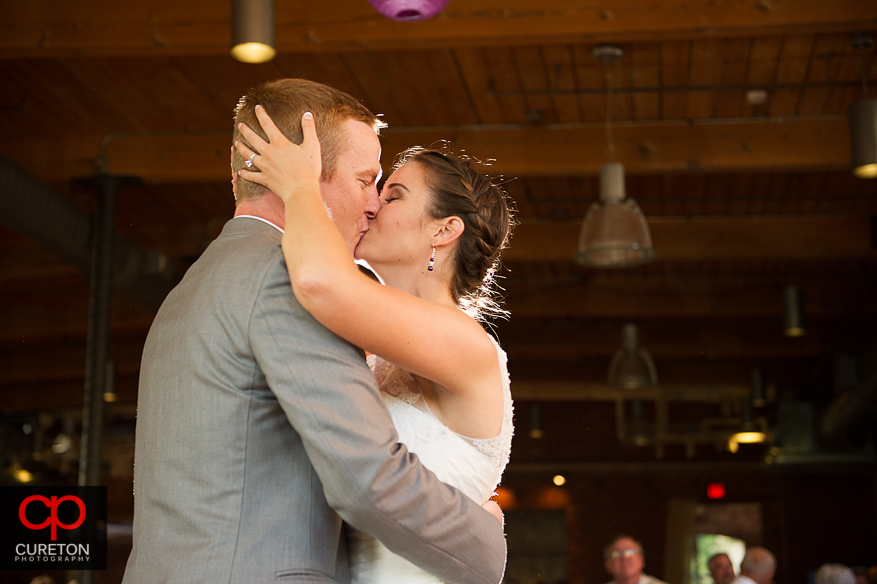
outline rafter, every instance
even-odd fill
[[[615,159],[625,165],[627,173],[700,172],[836,169],[850,166],[848,124],[843,116],[833,118],[764,121],[743,119],[714,123],[639,123],[614,129]],[[109,174],[133,175],[149,183],[205,181],[226,181],[229,177],[230,130],[204,134],[124,134],[22,142],[0,146],[0,152],[45,181],[60,181],[93,174],[95,161],[103,156]],[[395,154],[413,145],[430,145],[448,139],[455,149],[484,160],[492,159],[491,172],[509,177],[530,176],[597,174],[601,165],[612,159],[606,140],[605,128],[600,123],[526,128],[518,126],[391,128],[383,132],[384,167],[389,167]]]
[[[320,2],[280,2],[276,8],[276,45],[281,52],[439,47],[556,42],[620,42],[641,40],[840,31],[867,30],[877,24],[877,6],[872,2],[856,0],[777,0],[747,3],[694,0],[684,3],[644,3],[637,0],[626,0],[608,5],[594,0],[572,3],[567,0],[547,0],[536,5],[527,0],[508,0],[500,7],[488,0],[453,3],[438,17],[418,23],[398,23],[385,18],[360,0],[329,0]],[[84,0],[59,4],[48,0],[33,0],[21,3],[0,26],[0,57],[161,56],[229,53],[230,4],[205,0],[169,3],[158,0],[107,3],[100,0]]]
[[[686,260],[786,259],[877,258],[872,238],[872,218],[863,216],[853,217],[808,217],[725,219],[654,218],[647,220],[658,259],[670,261]],[[509,261],[569,261],[576,255],[581,222],[533,222],[520,225],[515,232],[512,246],[506,252],[504,258]]]

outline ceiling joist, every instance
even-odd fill
[[[279,52],[300,52],[476,46],[557,42],[618,42],[662,39],[804,33],[829,30],[840,31],[866,30],[877,25],[877,4],[855,0],[765,0],[742,3],[693,0],[683,3],[646,3],[636,0],[607,3],[587,0],[571,4],[562,0],[546,0],[535,5],[528,0],[508,0],[500,7],[488,0],[452,3],[439,17],[416,23],[399,23],[383,17],[363,0],[327,0],[319,2],[285,2],[276,4],[276,44]],[[155,0],[123,4],[91,0],[58,4],[49,0],[33,0],[17,5],[14,17],[0,23],[0,58],[57,58],[87,56],[168,56],[228,54],[230,41],[230,3],[199,0],[171,3]]]
[[[848,124],[844,117],[766,121],[740,119],[730,123],[646,123],[614,128],[615,160],[625,165],[626,173],[760,171],[846,168],[850,163]],[[93,175],[95,161],[103,156],[108,174],[135,176],[148,183],[204,181],[224,181],[230,179],[229,161],[231,130],[192,134],[142,134],[130,133],[0,145],[0,151],[30,172],[53,182]],[[490,172],[504,177],[597,174],[601,165],[612,159],[603,125],[554,125],[545,127],[423,128],[391,128],[382,132],[383,164],[389,168],[396,153],[414,145],[431,146],[448,139],[455,150],[491,162]]]

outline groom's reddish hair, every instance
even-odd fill
[[[345,135],[342,131],[342,124],[349,119],[360,121],[374,128],[376,133],[385,125],[360,102],[348,94],[326,85],[303,79],[287,78],[261,84],[251,89],[239,101],[235,110],[234,140],[239,140],[249,145],[237,129],[238,123],[245,123],[263,138],[268,139],[255,114],[255,105],[263,106],[274,123],[289,140],[297,144],[302,142],[301,118],[307,110],[314,114],[317,132],[321,148],[322,170],[321,179],[328,182],[334,174],[338,158],[346,146]],[[237,189],[237,201],[255,198],[265,193],[267,189],[261,185],[241,179]],[[245,167],[243,158],[236,150],[231,168],[236,172]]]

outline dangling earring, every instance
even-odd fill
[[[432,252],[429,260],[428,267],[428,271],[433,271],[434,267],[435,257],[435,246],[433,243],[432,248]]]

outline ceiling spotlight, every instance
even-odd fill
[[[804,316],[804,306],[803,295],[801,289],[794,285],[789,285],[784,288],[783,293],[783,305],[784,327],[785,335],[789,337],[799,337],[805,335]]]
[[[872,179],[877,177],[877,99],[868,98],[867,71],[865,55],[865,51],[871,49],[874,43],[873,38],[858,32],[852,39],[852,46],[860,51],[860,59],[862,76],[863,98],[852,103],[848,110],[848,116],[853,169],[854,175],[860,178]]]
[[[236,60],[246,63],[263,63],[272,60],[276,54],[276,50],[274,46],[274,0],[232,0],[232,43],[231,54]]]
[[[530,408],[530,418],[529,437],[533,439],[539,439],[543,438],[544,434],[542,427],[541,414],[541,408],[539,403],[531,403]]]
[[[763,376],[762,369],[756,368],[751,371],[751,381],[752,405],[756,407],[763,407],[766,403],[766,397]]]
[[[369,0],[370,4],[383,15],[394,20],[404,22],[410,22],[423,20],[431,18],[437,15],[446,7],[450,0]]]

